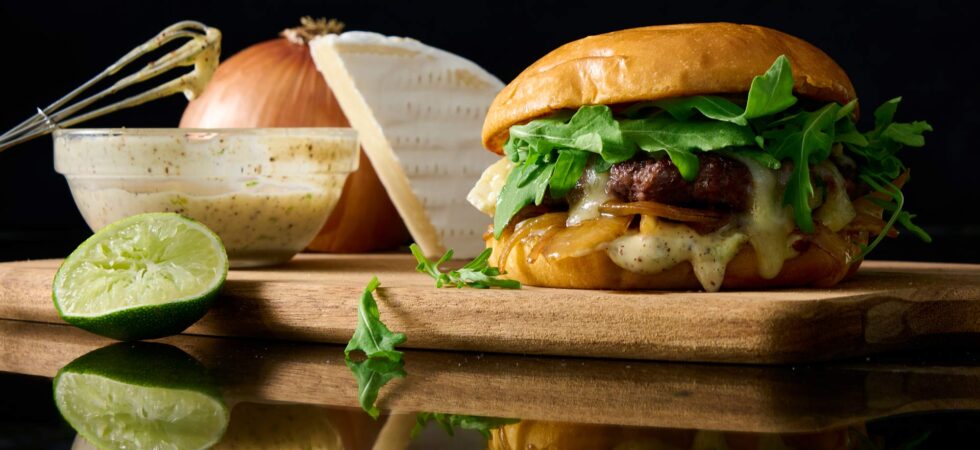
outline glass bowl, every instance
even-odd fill
[[[306,246],[317,234],[338,201],[348,174],[358,168],[359,148],[356,132],[348,128],[190,129],[62,129],[54,132],[55,170],[66,177],[76,205],[93,232],[124,217],[146,212],[176,212],[204,223],[220,236],[227,250],[231,267],[251,267],[271,265],[287,261]]]

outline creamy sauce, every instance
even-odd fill
[[[591,165],[585,171],[571,195],[569,207],[569,214],[566,225],[570,227],[578,225],[587,220],[595,219],[600,216],[599,205],[616,198],[607,193],[606,188],[609,178],[609,172],[597,173]]]
[[[184,133],[134,134],[56,133],[56,169],[67,177],[75,201],[87,223],[94,230],[128,216],[145,212],[176,212],[204,223],[221,237],[233,266],[267,265],[287,260],[315,237],[339,198],[348,172],[356,168],[357,152],[356,140],[352,135],[311,138],[300,136],[266,136],[259,134],[222,135],[201,132],[198,138],[185,138]]]
[[[684,225],[662,222],[658,224],[656,234],[633,233],[622,236],[612,241],[606,251],[612,261],[622,268],[639,273],[655,274],[671,268],[686,261],[690,261],[697,278],[706,291],[718,291],[721,287],[727,265],[736,254],[747,239],[746,234],[735,232],[724,233],[718,232],[705,235],[700,235],[690,228]]]
[[[494,215],[499,194],[505,183],[508,176],[515,166],[508,157],[503,157],[495,163],[486,168],[478,181],[467,195],[467,201],[479,210],[492,217]]]
[[[139,46],[133,52],[151,52],[167,42],[166,37],[181,32],[202,32],[205,34],[191,34],[189,40],[177,49],[169,53],[135,73],[127,77],[122,81],[131,80],[138,83],[159,75],[158,70],[160,66],[172,64],[176,66],[194,66],[192,71],[168,82],[155,89],[139,95],[140,101],[133,102],[131,105],[181,92],[190,100],[195,99],[204,89],[211,79],[218,66],[220,51],[221,34],[218,29],[209,27],[194,23],[196,25],[174,26],[164,31],[154,39]]]

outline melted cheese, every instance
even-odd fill
[[[480,178],[470,191],[466,198],[468,202],[482,212],[492,217],[495,213],[497,201],[501,190],[505,183],[507,178],[515,165],[509,158],[505,157],[485,169]]]
[[[771,279],[778,275],[786,259],[796,256],[797,252],[793,250],[790,235],[795,228],[791,207],[783,206],[780,198],[782,190],[777,189],[776,173],[748,158],[737,158],[748,167],[752,177],[752,191],[751,205],[747,213],[740,218],[740,227],[748,236],[757,258],[758,273],[764,278]]]
[[[656,234],[633,233],[625,235],[612,241],[606,251],[613,262],[624,269],[639,273],[655,274],[671,268],[680,263],[690,261],[697,278],[706,291],[718,291],[721,287],[727,265],[738,252],[748,237],[742,233],[727,231],[721,231],[701,236],[689,227],[684,225],[661,222],[656,226]]]
[[[591,165],[585,171],[569,200],[569,213],[566,226],[576,226],[587,220],[595,219],[600,217],[599,206],[615,198],[607,193],[606,188],[609,178],[609,172],[597,173]]]
[[[838,232],[856,217],[856,212],[846,190],[844,179],[836,167],[828,161],[824,161],[814,169],[824,178],[830,178],[833,185],[828,187],[826,199],[821,207],[814,211],[814,219],[834,232]]]

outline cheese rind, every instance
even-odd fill
[[[318,69],[322,73],[352,126],[358,130],[364,150],[414,239],[429,257],[437,256],[448,248],[453,248],[457,257],[466,258],[478,255],[484,246],[481,236],[490,220],[466,203],[465,195],[475,183],[483,170],[499,158],[482,148],[480,134],[487,107],[504,84],[470,60],[407,38],[389,37],[374,33],[352,31],[337,35],[325,35],[310,42],[311,53]]]

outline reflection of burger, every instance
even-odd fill
[[[783,434],[769,434],[630,427],[611,425],[583,424],[532,421],[522,421],[516,424],[506,425],[493,431],[488,450],[540,449],[544,450],[613,449],[688,450],[726,449],[731,450],[840,450],[866,448],[863,444],[868,441],[862,426],[835,429],[809,433]]]
[[[615,289],[717,289],[812,285],[831,286],[856,270],[864,255],[898,224],[927,239],[903,209],[902,187],[908,173],[894,154],[904,146],[922,146],[926,122],[892,123],[898,98],[875,110],[875,129],[862,133],[855,127],[858,111],[854,89],[843,70],[822,51],[795,37],[761,27],[719,23],[638,28],[589,37],[558,48],[527,68],[498,95],[488,112],[483,131],[484,146],[506,156],[488,169],[468,197],[473,205],[494,217],[493,230],[485,236],[502,271],[526,284],[557,287]]]

